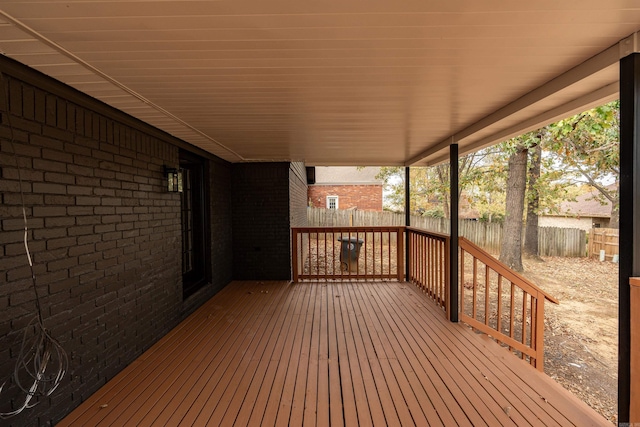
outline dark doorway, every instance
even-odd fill
[[[208,174],[206,161],[198,156],[185,151],[180,151],[180,168],[183,174],[183,190],[181,197],[182,245],[183,298],[187,298],[207,283],[210,273],[210,241],[208,224],[209,212],[207,203],[208,197],[208,186],[205,178]]]

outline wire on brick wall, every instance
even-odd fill
[[[35,295],[36,314],[25,328],[20,347],[20,351],[11,377],[16,386],[24,393],[24,399],[15,410],[7,412],[0,412],[0,418],[8,418],[16,415],[36,405],[39,397],[49,396],[57,389],[65,375],[68,368],[68,358],[66,352],[60,344],[44,326],[42,311],[36,284],[36,277],[32,258],[30,253],[28,237],[29,233],[21,170],[14,142],[14,130],[10,119],[8,88],[9,82],[0,70],[0,81],[4,89],[5,108],[10,134],[9,142],[17,168],[23,220],[24,224],[24,242],[25,252],[30,270],[32,287]],[[7,380],[0,385],[0,397],[5,389]]]

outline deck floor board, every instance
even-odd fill
[[[388,282],[314,282],[295,284],[283,282],[245,282],[232,282],[60,422],[59,426],[235,425],[240,426],[421,426],[426,425],[611,426],[608,422],[548,377],[510,354],[493,341],[463,325],[448,322],[443,312],[425,295],[408,283]]]

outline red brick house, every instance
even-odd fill
[[[383,181],[376,178],[380,170],[380,167],[368,167],[364,168],[350,167],[315,167],[315,184],[309,185],[308,190],[309,205],[314,207],[332,209],[355,209],[367,211],[382,211]]]

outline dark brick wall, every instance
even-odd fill
[[[211,176],[210,183],[211,203],[210,207],[211,217],[211,240],[213,243],[211,248],[212,260],[212,283],[222,286],[230,282],[233,278],[232,214],[232,169],[230,164],[220,161],[210,161]]]
[[[289,183],[290,163],[246,163],[233,165],[233,240],[234,278],[242,280],[287,280],[291,279],[290,258],[290,187]]]
[[[28,218],[30,247],[34,261],[45,324],[69,354],[70,368],[60,388],[50,398],[41,398],[38,405],[20,415],[0,423],[15,426],[48,425],[59,420],[165,334],[189,313],[232,279],[231,193],[232,165],[216,159],[210,159],[212,260],[212,282],[187,300],[182,302],[181,276],[180,195],[165,191],[162,170],[164,164],[177,166],[179,147],[186,148],[186,144],[91,99],[34,71],[2,59],[0,63],[4,76],[0,104],[2,115],[0,132],[0,382],[7,378],[15,364],[21,332],[35,313],[35,300],[22,241],[23,229],[15,151],[22,170],[23,188]],[[9,397],[17,391],[12,387],[0,397],[0,412],[18,404]]]

